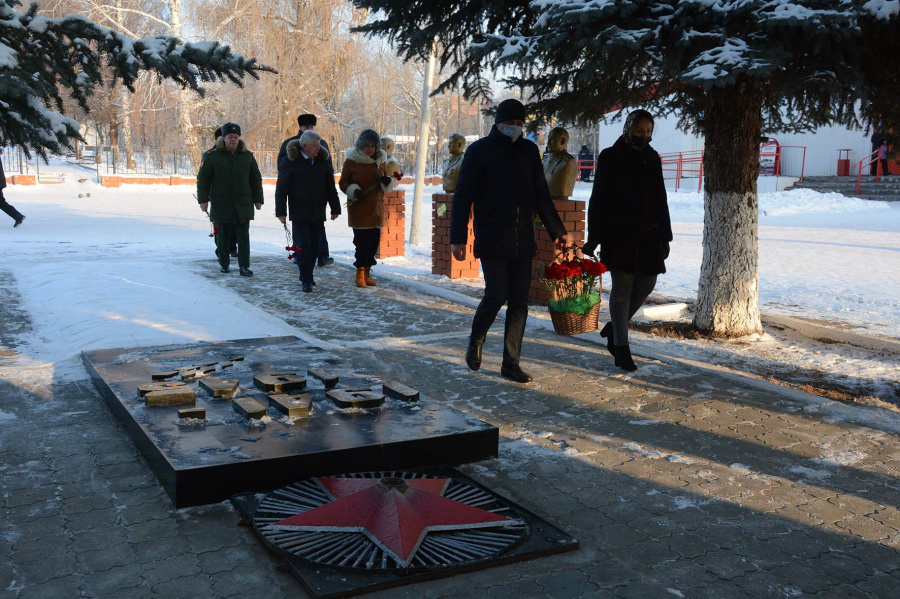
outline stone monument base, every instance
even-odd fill
[[[387,381],[357,371],[354,365],[327,351],[307,344],[295,337],[267,338],[146,348],[97,350],[82,353],[83,362],[114,415],[119,419],[178,508],[220,502],[237,493],[269,490],[309,477],[354,471],[385,470],[468,463],[498,456],[498,428],[449,408],[417,391],[415,380]],[[155,384],[163,389],[183,389],[183,398],[151,406],[138,387],[153,384],[155,375],[168,378]],[[366,398],[365,407],[343,407],[331,397],[337,389],[351,398]],[[217,390],[230,387],[233,380],[239,381],[233,397],[216,397]],[[219,385],[210,379],[230,382]]]

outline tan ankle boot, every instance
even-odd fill
[[[358,267],[356,273],[355,282],[358,287],[365,288],[366,286],[365,273],[365,269],[362,267]]]
[[[370,273],[371,267],[364,267],[364,279],[367,286],[376,286],[376,281],[370,277]]]

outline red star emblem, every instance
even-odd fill
[[[387,552],[403,567],[408,567],[416,551],[428,532],[491,527],[515,524],[515,520],[441,496],[450,480],[445,478],[411,479],[317,478],[318,482],[334,497],[334,501],[275,523],[275,527],[285,530],[361,532]]]

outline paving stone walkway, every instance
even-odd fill
[[[385,279],[376,289],[355,289],[349,268],[337,264],[317,271],[316,293],[301,294],[294,269],[282,259],[255,259],[253,279],[219,275],[208,263],[194,265],[198,276],[206,276],[299,329],[309,341],[337,349],[369,371],[404,381],[460,410],[499,426],[501,433],[500,458],[461,468],[469,475],[564,528],[582,542],[579,551],[377,593],[370,597],[648,598],[811,597],[900,597],[900,416],[857,407],[862,417],[848,420],[794,395],[777,394],[682,365],[638,358],[638,373],[624,376],[601,345],[530,327],[525,337],[523,367],[536,376],[533,385],[520,386],[499,377],[502,323],[498,322],[486,342],[483,370],[471,373],[461,359],[473,310]],[[66,382],[47,375],[18,375],[27,357],[17,354],[15,334],[0,333],[0,597],[205,597],[305,597],[303,589],[262,548],[228,503],[174,511],[165,493],[87,379]],[[0,317],[25,334],[30,326],[7,279],[2,279]]]

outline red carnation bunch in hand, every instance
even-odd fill
[[[402,172],[397,171],[397,172],[394,173],[393,176],[398,182],[401,181],[404,175]]]
[[[607,270],[604,264],[594,259],[579,257],[577,251],[579,246],[573,245],[561,250],[561,255],[565,257],[571,253],[572,258],[561,262],[554,262],[545,267],[543,281],[551,296],[550,305],[553,310],[561,312],[574,312],[580,314],[584,314],[600,301],[600,297],[596,290],[598,280]]]
[[[289,251],[288,258],[289,260],[293,260],[296,254],[302,253],[302,248],[294,245],[285,246],[285,250]]]
[[[219,234],[220,230],[220,226],[212,226],[212,229],[210,235],[209,233],[209,237],[213,237]]]

